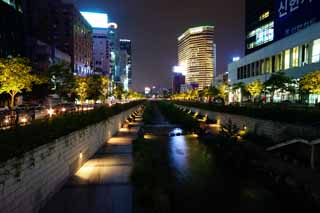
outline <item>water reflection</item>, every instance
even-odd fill
[[[270,198],[270,193],[265,191],[263,187],[257,185],[249,180],[242,180],[235,176],[225,174],[219,169],[215,163],[214,153],[208,149],[208,147],[201,143],[198,138],[191,135],[186,135],[184,136],[177,136],[167,138],[169,142],[169,149],[171,164],[175,174],[176,179],[175,192],[176,193],[175,200],[178,209],[182,211],[196,211],[208,209],[212,209],[212,201],[215,201],[215,205],[216,207],[220,206],[231,211],[237,209],[241,211],[249,210],[253,209],[260,212],[267,212],[271,209],[265,207],[265,205],[274,207],[274,199]],[[227,202],[232,202],[234,206],[230,206]],[[165,138],[161,138],[161,140],[166,140]]]

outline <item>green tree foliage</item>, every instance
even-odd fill
[[[304,75],[301,79],[299,83],[300,83],[300,89],[306,92],[313,94],[320,94],[320,71],[316,71]]]
[[[88,80],[88,97],[96,102],[102,95],[101,91],[102,89],[102,79],[100,75],[92,75],[90,76],[89,76],[87,80]]]
[[[100,88],[101,98],[104,103],[106,99],[109,94],[109,90],[110,80],[109,78],[105,76],[101,76],[101,86]]]
[[[249,84],[245,87],[248,92],[249,92],[251,96],[253,101],[258,97],[260,96],[263,89],[263,85],[260,80],[257,80],[253,81],[253,82]]]
[[[271,101],[273,101],[275,93],[278,89],[281,92],[287,92],[290,84],[292,83],[292,79],[284,74],[283,72],[279,72],[271,75],[271,76],[264,84],[265,89],[271,96]]]
[[[86,77],[82,77],[78,76],[77,78],[76,76],[76,86],[75,91],[79,99],[81,105],[82,104],[83,104],[86,99],[88,96],[88,92],[89,88],[88,83],[88,79]]]
[[[17,94],[22,92],[23,90],[30,91],[32,90],[32,84],[41,84],[42,82],[38,76],[31,74],[31,67],[28,60],[24,58],[17,57],[17,58],[0,59],[0,94],[3,93],[9,94],[11,98],[10,101],[10,108],[13,109],[14,105],[15,98]]]
[[[69,99],[75,87],[75,77],[69,65],[65,63],[57,63],[59,64],[54,64],[50,66],[49,67],[46,71],[46,75],[47,75],[50,92],[53,93],[58,94],[60,97]]]
[[[113,90],[113,94],[116,99],[121,100],[123,99],[125,92],[122,85],[120,84],[118,85],[115,86],[117,87]]]
[[[224,103],[224,105],[227,101],[228,95],[229,86],[226,84],[222,84],[218,86],[218,97],[222,99]]]

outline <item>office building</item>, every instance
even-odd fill
[[[214,26],[202,26],[189,29],[178,38],[178,61],[180,66],[186,66],[186,84],[198,84],[200,89],[211,86],[213,83],[213,79],[215,75],[216,69],[216,49],[214,41]]]
[[[26,13],[28,41],[29,50],[33,50],[35,44],[39,41],[43,42],[71,56],[71,65],[74,72],[79,75],[87,75],[92,73],[92,29],[88,22],[84,18],[79,11],[71,1],[59,0],[52,1],[48,0],[28,0],[26,6]],[[33,55],[31,51],[30,55]]]
[[[242,82],[246,84],[250,83],[258,79],[262,82],[267,81],[273,73],[279,72],[283,72],[288,76],[294,79],[300,79],[303,75],[320,69],[320,24],[319,20],[320,16],[316,9],[320,7],[320,1],[309,1],[299,2],[296,7],[283,4],[288,1],[278,1],[275,19],[275,35],[278,39],[272,43],[244,57],[228,66],[229,80],[231,85],[237,83]],[[284,94],[278,91],[274,100],[275,101],[280,101],[291,98]],[[310,103],[315,103],[319,97],[317,95],[311,94],[308,101]],[[300,15],[304,13],[304,17]],[[239,100],[238,98],[234,98],[235,100]]]
[[[121,82],[123,85],[124,90],[127,91],[132,88],[132,58],[131,41],[127,39],[120,39],[120,76]]]
[[[252,0],[246,0],[245,11],[246,16],[245,17],[245,34],[246,38],[245,47],[245,54],[249,54],[253,52],[266,46],[274,41],[274,27],[275,11],[274,0],[266,0],[262,1]]]
[[[20,56],[24,55],[24,32],[23,15],[21,1],[7,0],[0,0],[0,27],[1,25],[0,32],[0,57],[5,58],[9,56]]]
[[[93,29],[92,39],[93,43],[93,67],[94,71],[96,74],[100,74],[105,76],[109,76],[110,72],[110,55],[108,35],[108,15],[104,13],[82,12],[81,13],[89,23]]]
[[[172,87],[172,91],[175,95],[176,94],[181,92],[181,85],[185,84],[185,77],[182,73],[176,72],[173,73]]]
[[[118,36],[118,28],[117,24],[113,23],[110,23],[108,29],[108,37],[110,56],[110,73],[111,79],[114,85],[114,86],[119,85],[121,85],[121,81],[120,64],[120,42]]]

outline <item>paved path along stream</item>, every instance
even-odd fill
[[[130,128],[123,128],[113,137],[87,162],[84,165],[65,185],[47,204],[41,211],[41,213],[71,213],[75,212],[80,213],[125,213],[132,212],[132,187],[129,180],[133,162],[132,157],[132,142],[137,136],[141,123],[141,118],[137,118],[135,122],[131,123],[132,127]]]

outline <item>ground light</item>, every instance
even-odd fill
[[[54,109],[51,108],[47,110],[48,113],[51,118],[54,114]]]

